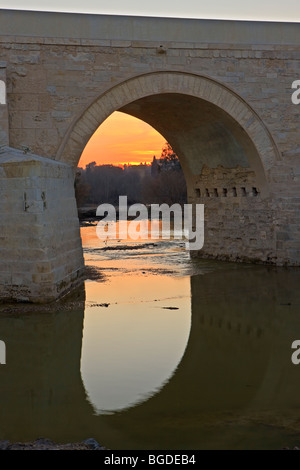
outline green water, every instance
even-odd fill
[[[45,436],[59,442],[71,442],[93,437],[109,449],[277,449],[300,445],[300,367],[291,363],[291,343],[300,337],[300,269],[285,269],[190,259],[182,241],[130,244],[134,249],[120,249],[129,243],[115,242],[119,249],[109,249],[100,244],[95,234],[95,227],[83,227],[82,232],[86,264],[94,269],[76,298],[50,307],[0,307],[0,339],[6,344],[6,365],[0,365],[0,439],[26,441]]]

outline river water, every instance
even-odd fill
[[[6,364],[0,366],[0,438],[23,442],[45,436],[59,442],[74,442],[93,437],[109,449],[275,449],[300,445],[300,367],[291,362],[291,343],[300,337],[300,272],[298,268],[291,269],[230,263],[190,258],[183,240],[98,241],[95,224],[80,228],[89,278],[75,296],[47,307],[27,306],[1,306],[0,311],[0,339],[6,344]]]

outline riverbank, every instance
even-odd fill
[[[49,439],[44,438],[40,438],[36,440],[29,442],[18,442],[12,443],[8,440],[4,440],[0,441],[0,450],[108,450],[99,444],[95,439],[91,438],[81,442],[60,444],[62,443],[56,443]]]

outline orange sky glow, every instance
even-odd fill
[[[166,141],[158,132],[145,122],[121,112],[115,112],[107,118],[95,132],[87,144],[82,154],[78,166],[84,168],[90,162],[95,161],[97,165],[105,164],[122,165],[129,163],[131,164],[148,163],[152,161],[154,155],[158,158],[160,157],[162,148]]]

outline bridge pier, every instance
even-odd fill
[[[264,191],[254,171],[249,168],[225,168],[221,165],[215,168],[203,167],[201,174],[194,176],[189,189],[189,202],[204,204],[205,212],[205,240],[203,249],[199,252],[190,252],[194,256],[200,256],[204,258],[282,266],[300,266],[300,197],[298,177],[299,168],[280,165],[272,169],[269,176],[268,192]]]
[[[275,209],[276,201],[268,195],[264,195],[255,174],[251,169],[238,166],[234,168],[225,168],[220,164],[217,168],[211,168],[204,166],[200,175],[195,175],[189,193],[189,201],[203,204],[205,209],[205,240],[203,249],[198,253],[192,253],[192,255],[216,259],[231,261],[277,264],[287,263],[286,256],[278,253],[276,247],[276,234],[278,213]]]
[[[65,294],[82,280],[84,264],[74,192],[74,178],[73,169],[66,164],[35,155],[29,154],[7,147],[2,147],[0,154],[0,237],[1,241],[0,288],[0,299],[8,301],[26,301],[38,303],[50,302]]]

